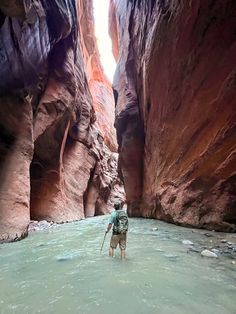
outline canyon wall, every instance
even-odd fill
[[[113,52],[118,63],[113,84],[114,95],[116,102],[116,124],[119,148],[119,165],[127,196],[129,215],[134,216],[151,217],[182,225],[225,231],[236,231],[236,40],[235,36],[236,28],[235,18],[236,2],[232,0],[198,0],[194,1],[160,0],[145,1],[123,0],[110,0],[110,33],[113,43]]]
[[[92,1],[57,1],[5,0],[0,2],[0,152],[0,242],[18,240],[27,235],[28,226],[30,219],[66,222],[109,212],[115,197],[123,198],[122,185],[117,176],[117,159],[115,133],[113,127],[114,112],[112,90],[100,64],[94,33],[92,13]]]

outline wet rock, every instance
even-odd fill
[[[51,222],[47,222],[46,220],[41,220],[43,221],[31,221],[29,225],[28,230],[29,232],[36,231],[40,231],[47,230],[53,227],[55,225]]]
[[[218,258],[217,254],[214,253],[214,252],[207,250],[203,250],[201,253],[202,256],[212,258]]]
[[[51,223],[46,221],[47,220],[43,220],[41,221],[40,222],[39,220],[38,225],[41,230],[47,229],[51,227]]]
[[[33,220],[35,221],[33,221],[31,220],[28,227],[28,232],[34,231],[38,225],[38,221]]]
[[[213,235],[208,233],[204,233],[205,236],[208,237],[213,237]]]
[[[227,255],[231,254],[231,250],[227,248],[224,248],[222,251],[222,253]]]
[[[151,231],[158,231],[158,228],[156,227],[151,229],[153,230]]]
[[[226,239],[222,239],[221,242],[222,243],[226,243],[228,241]]]
[[[182,244],[189,245],[193,245],[194,243],[192,241],[188,240],[184,240],[183,239]]]
[[[210,250],[218,256],[220,255],[220,250],[214,248]]]

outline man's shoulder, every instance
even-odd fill
[[[111,214],[112,219],[113,218],[116,218],[116,211],[113,211]]]

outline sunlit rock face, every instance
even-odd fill
[[[116,134],[114,126],[115,106],[111,83],[108,80],[103,71],[100,61],[96,38],[94,34],[93,7],[93,1],[91,0],[86,1],[80,0],[78,3],[78,10],[83,13],[80,17],[80,29],[82,41],[82,47],[88,80],[89,86],[93,99],[93,103],[96,113],[96,120],[95,124],[100,131],[104,139],[104,141],[111,151],[117,152],[117,145]]]
[[[110,13],[110,31],[118,64],[114,81],[114,93],[116,100],[116,125],[118,136],[120,165],[128,201],[128,208],[130,215],[156,218],[179,224],[218,230],[235,231],[236,221],[236,47],[235,35],[236,27],[235,21],[236,2],[228,0],[216,1],[179,1],[175,0],[157,1],[111,0]],[[117,56],[117,45],[119,52]]]
[[[102,78],[102,69],[99,61],[93,29],[92,4],[89,0],[84,8],[81,1],[42,1],[11,1],[1,1],[0,6],[0,127],[0,179],[0,242],[17,240],[27,235],[27,230],[30,219],[55,221],[60,222],[70,221],[110,211],[115,196],[123,197],[122,187],[117,175],[116,165],[117,161],[115,134],[112,128],[113,123],[112,100],[109,104],[112,89],[108,81],[104,79],[99,80],[100,87],[92,88],[91,80],[97,80],[95,75],[91,75],[95,63],[88,69],[88,60],[95,59]],[[98,108],[102,109],[97,115]],[[98,90],[101,94],[95,95]],[[101,118],[96,120],[100,113]],[[89,36],[89,41],[84,37]]]

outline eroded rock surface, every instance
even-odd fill
[[[31,1],[22,0],[18,1],[1,1],[0,6],[0,121],[0,178],[0,241],[12,241],[25,237],[30,219],[64,222],[108,212],[111,208],[111,202],[114,197],[114,193],[123,198],[122,185],[117,177],[116,162],[117,164],[115,133],[113,126],[114,115],[112,89],[104,75],[99,59],[94,32],[92,13],[92,1],[47,1],[41,0]]]
[[[236,64],[235,18],[236,2],[231,0],[213,1],[179,1],[175,0],[157,1],[111,0],[110,13],[110,31],[113,42],[113,50],[118,63],[114,83],[114,94],[116,101],[116,125],[118,136],[120,165],[128,201],[128,210],[130,215],[156,218],[179,224],[218,230],[236,231],[236,86],[235,82]]]

